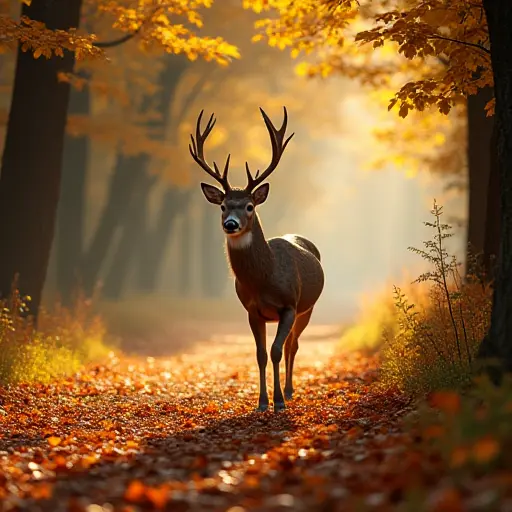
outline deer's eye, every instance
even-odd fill
[[[246,211],[249,212],[253,212],[254,208],[254,207],[252,204],[248,204],[246,207]]]
[[[227,208],[223,205],[221,205],[221,210],[223,213],[226,209]]]

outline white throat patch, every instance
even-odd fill
[[[233,249],[244,249],[250,246],[252,242],[252,233],[253,232],[249,231],[239,236],[228,235],[227,240],[228,246]]]

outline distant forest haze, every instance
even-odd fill
[[[293,71],[297,64],[282,51],[250,42],[254,16],[244,9],[228,8],[237,18],[236,29],[223,15],[223,6],[216,6],[204,19],[208,32],[219,33],[239,48],[245,57],[221,68],[213,63],[190,62],[183,56],[140,55],[133,40],[109,51],[109,63],[79,64],[76,87],[71,89],[68,128],[64,149],[61,199],[46,294],[52,301],[58,292],[66,301],[77,284],[90,291],[98,279],[102,281],[102,297],[112,299],[151,294],[214,298],[233,293],[228,276],[218,212],[202,204],[198,184],[202,178],[189,162],[187,139],[200,108],[216,114],[218,122],[211,158],[219,158],[231,151],[234,179],[244,182],[243,162],[248,159],[253,166],[265,160],[271,147],[257,107],[261,105],[275,115],[284,103],[290,112],[290,126],[297,134],[272,181],[270,199],[260,210],[268,237],[296,231],[315,238],[325,257],[327,287],[317,314],[334,318],[352,313],[359,294],[377,281],[382,283],[398,275],[414,261],[404,248],[419,241],[415,226],[424,218],[431,196],[440,193],[442,185],[423,185],[417,177],[407,178],[391,166],[369,177],[362,171],[380,145],[370,133],[380,120],[368,97],[347,79],[307,80]],[[10,82],[6,73],[3,105],[7,107]],[[13,71],[12,63],[6,55],[4,66]],[[454,215],[463,215],[462,208],[455,208]]]
[[[2,43],[1,140],[5,142],[2,178],[5,186],[15,167],[15,127],[20,119],[13,73],[21,80],[31,52],[38,67],[54,65],[60,83],[51,92],[67,108],[54,123],[54,135],[65,129],[64,139],[51,150],[54,163],[40,154],[38,158],[50,167],[26,214],[41,220],[26,226],[56,228],[40,245],[20,220],[10,226],[31,239],[28,245],[19,240],[3,259],[34,251],[40,255],[39,266],[25,287],[23,274],[19,285],[33,296],[32,313],[37,310],[42,282],[47,305],[58,299],[69,305],[79,289],[88,297],[98,292],[101,303],[157,302],[195,305],[230,304],[234,293],[223,246],[219,212],[202,201],[199,185],[202,178],[186,149],[200,109],[218,118],[207,157],[220,162],[231,152],[233,181],[245,183],[244,161],[256,168],[266,163],[271,147],[258,107],[277,117],[285,104],[289,113],[289,128],[297,133],[272,180],[269,200],[259,210],[267,237],[297,232],[313,239],[322,251],[327,284],[313,321],[337,323],[355,314],[360,296],[425,268],[406,247],[420,245],[425,236],[416,226],[427,218],[433,196],[443,205],[448,221],[461,228],[450,242],[463,261],[468,241],[482,255],[489,270],[490,255],[497,253],[497,201],[487,201],[488,185],[492,160],[481,157],[491,145],[493,105],[487,48],[467,52],[477,72],[468,71],[456,52],[456,42],[438,40],[422,50],[423,40],[405,47],[409,26],[388,29],[376,22],[377,11],[345,1],[320,3],[316,11],[307,0],[289,10],[283,1],[228,2],[162,5],[152,2],[102,4],[99,0],[75,0],[81,15],[78,37],[71,40],[21,17],[18,0],[1,0],[2,22],[12,38]],[[41,0],[24,3],[21,14],[47,23],[47,28],[67,29],[77,21],[57,17]],[[458,94],[442,91],[447,76],[457,80]],[[52,203],[50,188],[59,193],[58,208],[44,206],[42,197]],[[22,171],[40,180],[42,175],[33,161]],[[25,38],[16,69],[16,37]],[[430,42],[429,30],[438,20],[434,14],[423,27]],[[35,149],[34,134],[25,143],[27,153]],[[226,312],[226,317],[243,315],[241,308]],[[455,31],[457,24],[450,16],[442,18]],[[174,26],[174,17],[188,21]],[[26,268],[11,262],[5,268]],[[1,291],[6,294],[6,270]]]

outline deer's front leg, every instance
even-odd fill
[[[258,411],[267,411],[269,403],[266,379],[266,369],[268,358],[266,347],[266,323],[257,316],[254,316],[250,314],[249,319],[250,326],[255,339],[257,360],[259,369],[260,385],[260,389],[258,405]]]
[[[279,367],[283,352],[283,346],[293,327],[296,316],[295,310],[291,308],[286,308],[281,311],[277,332],[275,339],[271,348],[271,359],[273,364],[274,384],[273,398],[274,402],[274,411],[278,411],[285,408],[285,404],[280,382]]]

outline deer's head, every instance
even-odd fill
[[[210,203],[220,206],[223,230],[229,237],[238,237],[251,230],[256,207],[266,201],[269,191],[269,183],[263,183],[276,168],[287,144],[293,136],[293,132],[286,140],[284,139],[287,123],[287,112],[284,106],[284,120],[280,130],[276,129],[264,111],[260,108],[264,121],[270,136],[272,148],[272,159],[266,170],[260,174],[258,170],[253,178],[246,161],[246,170],[248,181],[246,188],[232,188],[229,183],[228,176],[230,154],[227,158],[222,174],[214,161],[213,168],[206,162],[204,155],[204,142],[212,130],[216,121],[212,114],[203,133],[201,133],[201,121],[203,110],[199,116],[197,122],[195,139],[191,134],[191,144],[189,148],[192,156],[198,165],[221,185],[221,188],[204,183],[201,183],[203,194]]]

